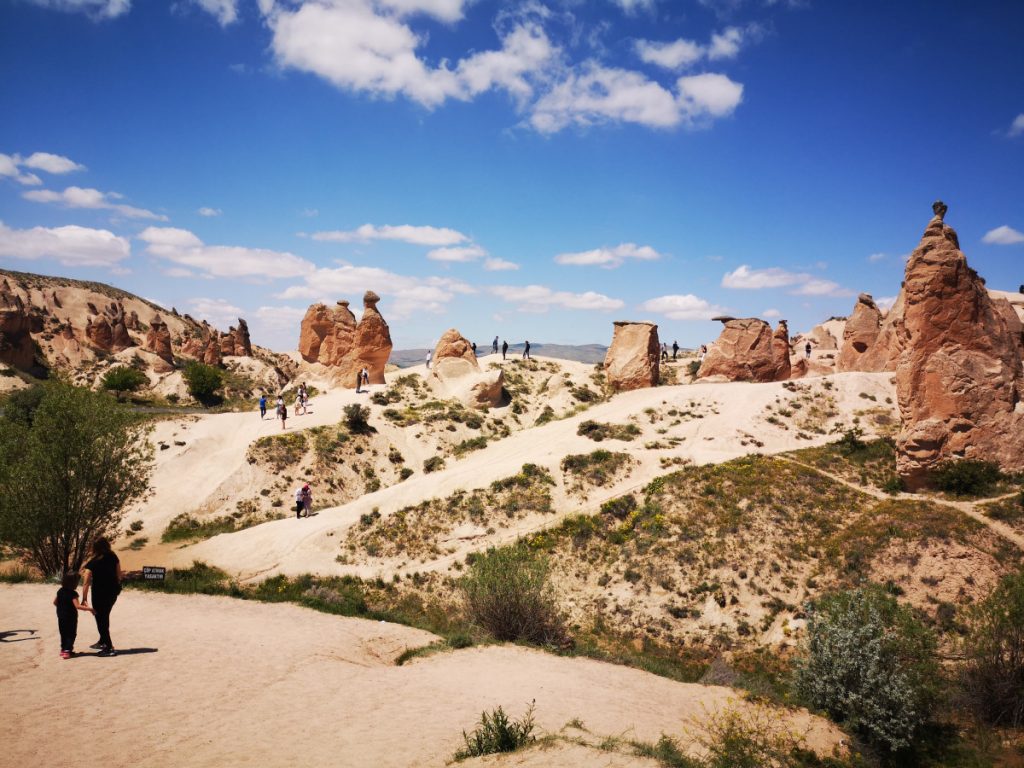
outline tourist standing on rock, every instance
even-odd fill
[[[117,656],[109,632],[110,613],[121,591],[121,583],[123,576],[118,556],[112,551],[109,539],[101,537],[93,541],[92,550],[93,558],[86,563],[81,605],[87,607],[91,588],[93,601],[92,607],[100,639],[90,647],[99,650],[102,657]]]
[[[265,393],[261,393],[259,400],[259,408],[261,416],[262,421],[265,417],[267,406],[267,398]]]
[[[679,347],[678,342],[674,340],[672,347],[673,353],[672,358],[674,362],[677,358]]]
[[[310,485],[307,483],[301,488],[303,509],[305,518],[311,516],[312,500],[312,495]]]
[[[806,358],[810,359],[812,352],[812,345],[810,341],[808,341],[805,346],[805,350]]]
[[[497,355],[499,347],[499,337],[496,335],[493,341],[492,346],[492,353]]]
[[[525,342],[524,349],[522,356],[523,359],[532,359],[530,356],[530,343],[527,339]]]
[[[475,342],[471,342],[471,347],[474,357],[478,356],[477,355],[477,346]]]
[[[431,364],[432,356],[432,350],[428,350],[428,351],[426,355],[426,368],[429,369]]]
[[[61,585],[52,604],[56,607],[61,646],[60,655],[62,659],[69,659],[73,655],[78,625],[78,610],[92,612],[92,609],[79,603],[79,596],[77,590],[80,579],[78,572],[69,572],[63,576]]]
[[[699,361],[702,363],[704,360],[707,353],[707,345],[702,344],[700,348],[700,354]]]
[[[501,348],[502,358],[505,361],[508,348],[507,340],[503,341]]]

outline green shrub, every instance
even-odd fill
[[[633,511],[637,508],[637,503],[635,498],[631,495],[627,495],[621,497],[615,498],[603,503],[600,508],[602,514],[611,516],[617,519],[623,520]]]
[[[344,417],[343,421],[350,432],[354,434],[367,434],[374,431],[367,421],[370,415],[369,408],[356,404],[347,405],[343,410]]]
[[[41,384],[36,384],[28,388],[13,392],[7,398],[3,405],[3,415],[6,420],[27,427],[31,427],[35,413],[42,401],[46,392],[46,387]]]
[[[930,477],[932,485],[939,490],[959,496],[975,496],[984,495],[1003,477],[997,464],[979,460],[963,459],[943,462],[932,470]]]
[[[846,431],[841,438],[836,444],[841,453],[848,456],[863,451],[868,445],[862,440],[863,432],[859,429],[852,429]]]
[[[489,713],[484,711],[477,726],[471,734],[463,733],[465,746],[456,752],[454,759],[458,761],[474,757],[492,754],[512,752],[535,741],[536,737],[532,735],[535,726],[534,717],[534,704],[532,701],[523,717],[517,720],[510,720],[501,706]]]
[[[216,404],[220,399],[218,392],[224,385],[224,373],[221,369],[193,360],[186,365],[182,374],[191,396],[204,405]]]
[[[550,582],[549,567],[546,558],[532,553],[524,546],[515,545],[501,548],[492,548],[475,558],[468,572],[460,582],[468,615],[473,622],[486,630],[499,641],[525,641],[542,645],[561,644],[565,638],[563,618],[556,605]]]
[[[963,677],[966,692],[980,718],[993,725],[1018,728],[1024,725],[1024,571],[1005,576],[993,592],[970,612],[968,622],[968,634],[964,644],[966,662]]]
[[[424,473],[429,473],[443,469],[445,465],[445,460],[439,456],[434,456],[427,459],[423,462],[423,469]]]
[[[452,449],[456,456],[461,456],[467,453],[485,448],[487,444],[487,438],[483,436],[479,436],[461,442]]]
[[[641,429],[634,424],[626,424],[620,425],[596,422],[588,419],[578,426],[577,434],[598,442],[608,439],[631,441],[641,434]]]
[[[142,371],[134,368],[121,365],[108,370],[103,376],[101,385],[103,389],[120,393],[136,391],[144,385],[148,383],[148,379]]]
[[[687,373],[691,379],[696,377],[701,367],[701,363],[698,359],[690,362],[687,366]]]
[[[881,586],[871,586],[824,596],[808,613],[806,655],[797,665],[796,692],[813,707],[823,710],[836,720],[844,721],[871,743],[885,749],[898,750],[911,746],[929,720],[940,681],[935,638],[907,607],[901,606]]]

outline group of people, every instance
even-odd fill
[[[666,343],[661,343],[661,360],[666,363],[669,359],[668,354],[668,348]],[[672,347],[672,355],[671,360],[677,360],[678,352],[680,348],[677,341],[674,340]]]
[[[311,516],[312,504],[312,493],[309,483],[305,483],[295,491],[295,506],[296,518],[307,517]]]
[[[120,593],[123,574],[118,557],[112,550],[109,540],[101,537],[92,542],[92,557],[84,566],[85,573],[81,599],[77,590],[83,577],[76,571],[65,573],[53,602],[56,609],[60,639],[60,658],[69,659],[75,655],[74,647],[77,636],[79,611],[88,612],[94,615],[99,637],[89,648],[97,651],[99,656],[108,657],[117,656],[110,634],[110,615]],[[92,604],[89,603],[90,590],[92,594]]]
[[[309,399],[309,394],[305,383],[301,383],[296,391],[295,406],[295,411],[296,415],[304,415],[308,413]],[[287,405],[285,402],[283,392],[277,396],[275,407],[276,418],[280,420],[282,429],[286,429],[286,422],[289,415]],[[263,420],[267,412],[268,399],[266,393],[261,393],[258,404],[261,420]]]

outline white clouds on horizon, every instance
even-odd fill
[[[467,242],[471,239],[466,235],[453,229],[443,227],[404,225],[379,225],[365,224],[353,230],[339,230],[314,232],[310,237],[315,241],[334,242],[368,242],[374,240],[392,240],[417,245],[436,247],[452,246]]]
[[[162,221],[167,221],[168,217],[148,210],[112,201],[122,198],[120,194],[102,192],[96,189],[71,186],[60,192],[49,190],[33,190],[22,193],[22,197],[33,202],[61,204],[65,208],[99,210],[109,210],[128,218],[146,219]]]
[[[577,310],[609,311],[619,309],[625,306],[624,302],[593,291],[574,293],[566,291],[557,291],[542,285],[528,285],[526,286],[492,286],[487,289],[489,293],[517,306],[520,312],[541,313],[548,311],[552,307]]]
[[[20,163],[27,167],[57,175],[86,170],[85,166],[75,162],[64,156],[43,152],[35,152]]]
[[[1006,245],[1014,245],[1024,242],[1024,233],[1006,225],[1003,225],[989,231],[982,237],[982,242],[987,244]]]
[[[753,269],[747,265],[742,265],[735,270],[724,275],[721,282],[722,287],[743,290],[757,290],[783,288],[791,288],[790,293],[794,295],[844,297],[854,295],[853,292],[832,281],[816,277],[807,273],[796,273],[775,267],[760,269]]]
[[[641,309],[663,315],[674,320],[710,320],[714,317],[728,313],[726,309],[718,305],[712,304],[706,300],[691,294],[683,295],[667,295],[647,300],[640,305]]]
[[[29,260],[48,258],[53,259],[66,266],[86,266],[113,267],[130,256],[130,244],[128,240],[107,230],[95,229],[71,225],[52,228],[36,227],[21,230],[9,228],[0,221],[0,257]]]
[[[452,263],[465,263],[475,261],[488,255],[486,250],[475,244],[464,246],[449,246],[436,248],[428,252],[427,258],[436,261]]]
[[[499,258],[493,257],[486,259],[483,266],[486,271],[510,271],[520,269],[520,265],[514,262]]]
[[[150,226],[137,236],[147,244],[146,253],[171,262],[188,270],[194,270],[212,277],[277,279],[304,276],[312,273],[316,269],[312,263],[291,253],[240,246],[213,246],[204,244],[195,234],[187,230],[170,227],[154,227]]]
[[[557,254],[553,260],[560,265],[589,266],[595,265],[607,269],[614,269],[624,264],[627,259],[646,260],[656,260],[661,258],[661,254],[651,247],[646,245],[642,246],[629,242],[613,247],[604,247],[582,252]]]
[[[217,328],[226,329],[237,324],[237,319],[245,314],[244,310],[234,305],[222,298],[200,298],[190,299],[188,305],[192,315],[201,320],[205,320]]]
[[[703,60],[715,61],[736,58],[745,42],[760,35],[759,27],[753,26],[746,29],[733,26],[713,34],[707,44],[703,44],[683,38],[668,42],[662,42],[644,39],[637,40],[634,44],[635,52],[642,61],[670,70],[677,71],[691,66]]]

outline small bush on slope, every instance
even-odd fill
[[[907,607],[900,606],[893,597],[875,585],[825,596],[819,600],[808,615],[806,655],[797,666],[796,690],[809,704],[826,712],[836,720],[845,722],[872,744],[894,751],[910,747],[931,718],[939,686],[939,672],[935,638]]]
[[[997,465],[991,462],[967,459],[943,462],[931,472],[931,481],[936,489],[958,496],[983,496],[1003,477]]]
[[[484,711],[475,730],[470,735],[463,731],[464,747],[455,754],[454,759],[458,761],[474,757],[492,754],[512,752],[537,740],[532,734],[535,726],[534,717],[534,705],[532,701],[522,718],[512,721],[500,706],[491,712]]]
[[[525,546],[515,545],[498,549],[492,548],[475,559],[468,573],[460,583],[468,616],[475,623],[485,629],[499,641],[525,641],[542,645],[561,645],[565,639],[563,618],[556,605],[549,577],[549,568],[546,558],[534,554]]]
[[[985,721],[997,726],[1024,727],[1024,570],[1005,577],[988,598],[978,605],[970,614],[968,635],[965,642],[966,665],[963,678],[966,691],[978,715]]]

